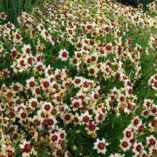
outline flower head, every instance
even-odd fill
[[[63,50],[60,50],[58,58],[62,60],[63,61],[67,61],[69,57],[69,52],[65,49],[61,49]]]
[[[106,147],[107,146],[110,144],[106,142],[105,139],[99,140],[101,139],[97,139],[95,143],[94,144],[94,148],[92,149],[96,149],[98,153],[99,155],[99,153],[104,154],[105,154],[107,150]]]

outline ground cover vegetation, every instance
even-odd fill
[[[157,15],[157,7],[156,2],[150,3],[147,11],[143,11],[142,4],[135,8],[110,1],[111,0],[91,0],[87,1],[75,0],[57,1],[59,0],[45,0],[40,6],[32,8],[30,13],[23,11],[14,24],[10,22],[6,22],[7,17],[5,12],[0,12],[0,136],[0,156],[4,157],[157,157]]]

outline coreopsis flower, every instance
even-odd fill
[[[22,41],[22,35],[20,31],[18,30],[17,30],[11,34],[13,34],[13,42],[16,44],[20,44]]]
[[[128,140],[129,139],[123,138],[125,139],[120,140],[120,147],[124,152],[130,149],[131,144],[130,143]]]
[[[157,90],[157,75],[156,74],[152,76],[151,76],[148,82],[151,87],[155,90]]]
[[[43,121],[43,117],[42,119],[40,115],[34,115],[36,116],[32,116],[34,117],[28,120],[31,122],[32,122],[32,123],[35,127],[36,128],[41,131],[42,131],[43,127],[42,129],[43,124],[42,126]]]
[[[91,65],[88,67],[88,71],[89,73],[88,74],[92,76],[95,76],[96,77],[98,72],[99,72],[96,66],[95,65]]]
[[[44,40],[48,40],[50,35],[48,31],[45,29],[44,28],[41,32],[41,35]]]
[[[21,151],[21,153],[22,157],[30,157],[32,155],[36,155],[36,153],[34,149],[31,145],[30,142],[26,141],[24,141],[24,143],[20,145]]]
[[[142,153],[144,148],[143,147],[142,143],[137,143],[135,142],[133,146],[133,151],[136,156],[137,156]]]
[[[49,112],[47,113],[51,112],[51,111],[53,107],[51,103],[49,102],[43,102],[42,106],[42,110],[45,112]]]
[[[155,131],[157,127],[157,118],[155,118],[157,117],[153,118],[149,124],[150,130]]]
[[[97,124],[98,122],[98,124],[103,122],[105,119],[106,115],[105,114],[100,112],[101,113],[96,113],[95,120]]]
[[[153,146],[155,147],[149,147],[149,153],[148,154],[152,156],[157,156],[157,145]]]
[[[98,153],[99,155],[99,153],[102,154],[106,154],[107,148],[106,148],[109,144],[109,142],[108,144],[104,138],[102,140],[98,139],[96,141],[94,144],[93,150],[94,149],[96,149]]]
[[[44,64],[41,62],[37,62],[35,66],[34,65],[33,69],[35,73],[40,75],[44,73],[46,67],[45,64]]]
[[[149,99],[145,99],[144,102],[143,107],[148,110],[151,110],[153,104],[153,100]]]
[[[86,133],[90,135],[96,132],[98,129],[99,131],[99,129],[96,123],[92,122],[93,121],[88,121],[86,124],[86,128],[84,129],[88,132]]]
[[[67,61],[69,57],[69,52],[65,49],[63,49],[59,51],[59,56],[57,57],[63,61]]]
[[[0,15],[0,20],[5,20],[7,16],[4,12],[1,12]]]
[[[8,30],[7,31],[15,30],[15,28],[14,24],[13,24],[9,22],[3,26],[6,27],[4,28]],[[6,31],[7,30],[5,30],[5,31]]]
[[[75,87],[81,87],[83,84],[83,77],[75,77],[75,78],[73,83]]]
[[[137,128],[142,125],[142,123],[141,119],[137,116],[133,118],[135,119],[132,120],[132,124],[133,128]]]
[[[151,146],[155,146],[157,143],[157,139],[152,135],[148,136],[150,137],[146,137],[147,144]]]
[[[91,120],[92,116],[92,114],[91,116],[87,110],[86,112],[82,113],[80,117],[81,117],[82,124],[83,123],[87,123]]]
[[[73,117],[74,126],[75,125],[81,125],[81,118],[79,114],[77,112]]]
[[[133,137],[133,133],[134,135],[133,131],[134,130],[130,128],[126,128],[123,132],[124,136],[124,138],[128,139],[132,139]]]
[[[66,151],[64,155],[64,157],[72,157],[72,154],[68,151]]]
[[[29,89],[31,89],[35,87],[36,85],[36,81],[34,77],[32,77],[25,82],[27,82],[26,87]]]
[[[48,79],[41,79],[40,82],[42,89],[45,90],[50,88],[50,80]]]
[[[32,98],[28,100],[28,107],[29,107],[33,110],[34,110],[38,109],[40,105],[39,104],[38,100],[36,98]]]
[[[75,111],[79,109],[81,105],[82,101],[81,103],[81,99],[73,99],[71,106],[73,111]]]
[[[149,157],[148,152],[144,150],[143,150],[140,155],[140,157]]]
[[[4,156],[1,157],[7,156],[8,157],[12,157],[15,151],[15,149],[11,147],[11,146],[4,143],[2,146],[1,151],[3,152],[1,152]],[[1,156],[1,155],[0,154],[0,156]]]
[[[29,44],[25,45],[23,45],[22,49],[21,49],[24,54],[26,53],[29,54],[31,53],[31,45]]]
[[[73,118],[73,115],[70,113],[64,113],[63,118],[63,119],[65,123],[66,124],[72,123],[71,122]]]
[[[54,153],[53,151],[53,156],[56,157],[62,157],[63,155],[63,151],[60,147],[60,149],[55,149]]]

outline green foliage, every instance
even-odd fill
[[[17,18],[21,13],[23,11],[31,11],[31,10],[34,6],[39,4],[40,0],[0,0],[0,11],[4,11],[7,15],[7,21],[9,21],[13,23],[16,23],[17,19]]]
[[[154,0],[140,0],[140,3],[144,4],[143,5],[143,7],[144,11],[148,9],[147,6],[148,4],[154,2]]]
[[[143,4],[148,4],[153,2],[155,0],[141,0],[139,1]]]

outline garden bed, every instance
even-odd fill
[[[57,1],[46,1],[39,7],[36,6],[30,13],[24,12],[19,16],[15,25],[6,21],[6,16],[4,12],[0,12],[0,119],[0,153],[1,157],[87,157],[153,157],[157,156],[157,54],[157,27],[156,23],[157,19],[156,13],[157,9],[156,3],[152,3],[148,6],[149,10],[144,13],[141,8],[134,8],[115,3],[109,0],[87,1],[75,0]]]

